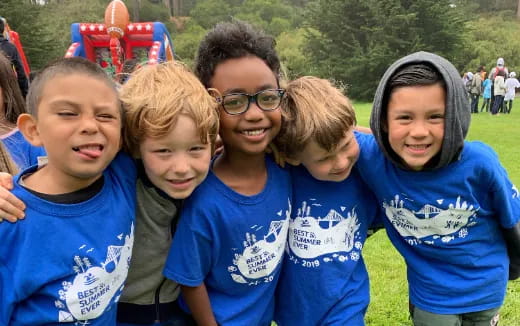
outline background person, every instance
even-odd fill
[[[16,72],[19,87],[23,97],[27,95],[29,85],[28,80],[23,67],[22,62],[17,49],[15,45],[10,42],[3,36],[5,27],[5,22],[0,16],[0,50],[10,61]]]

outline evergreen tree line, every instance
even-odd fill
[[[437,53],[452,61],[461,71],[475,71],[481,65],[485,65],[488,71],[494,66],[498,57],[503,57],[511,71],[520,69],[520,38],[516,37],[520,31],[520,22],[516,17],[520,0],[236,0],[175,0],[179,11],[175,17],[171,17],[173,1],[143,0],[125,0],[133,21],[163,21],[172,35],[177,58],[191,64],[200,41],[207,31],[218,22],[236,19],[247,21],[276,37],[278,50],[288,79],[303,75],[315,75],[335,80],[338,84],[344,86],[349,96],[358,100],[371,100],[380,77],[391,62],[409,53],[422,50]],[[32,70],[39,69],[48,61],[63,56],[70,43],[70,24],[74,22],[102,22],[105,9],[110,0],[54,0],[41,1],[29,0],[1,0],[0,13],[19,34]]]

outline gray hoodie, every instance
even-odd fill
[[[470,105],[467,93],[456,68],[447,60],[437,55],[426,52],[417,52],[400,59],[393,63],[387,70],[383,76],[377,88],[373,103],[373,107],[370,120],[370,127],[382,151],[389,160],[402,169],[409,170],[408,168],[391,148],[388,142],[388,134],[383,129],[386,119],[388,99],[385,96],[389,81],[392,76],[404,66],[411,64],[428,63],[436,68],[444,80],[446,89],[445,131],[441,151],[425,166],[425,170],[434,170],[445,166],[458,158],[464,144],[464,140],[467,134],[469,127],[471,115]]]

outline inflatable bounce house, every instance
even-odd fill
[[[18,33],[10,29],[10,28],[5,18],[0,17],[4,22],[5,27],[3,37],[13,44],[14,44],[17,49],[17,50],[22,61],[23,66],[27,77],[30,73],[30,68],[21,44]]]
[[[157,22],[147,22],[131,23],[128,11],[124,3],[120,0],[114,0],[109,3],[105,11],[105,23],[75,23],[71,25],[71,33],[72,43],[66,52],[65,57],[81,56],[100,65],[110,74],[115,76],[123,72],[123,66],[126,62],[131,60],[135,62],[152,64],[160,62],[173,60],[173,48],[170,35],[163,23]]]

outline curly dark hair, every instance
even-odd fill
[[[278,82],[280,70],[280,62],[277,54],[275,48],[276,43],[274,38],[255,28],[249,24],[241,21],[236,20],[232,22],[218,23],[213,29],[209,31],[201,42],[198,51],[195,64],[195,72],[198,77],[205,87],[210,87],[209,83],[214,74],[216,66],[225,60],[250,56],[255,56],[263,60],[275,75]]]

